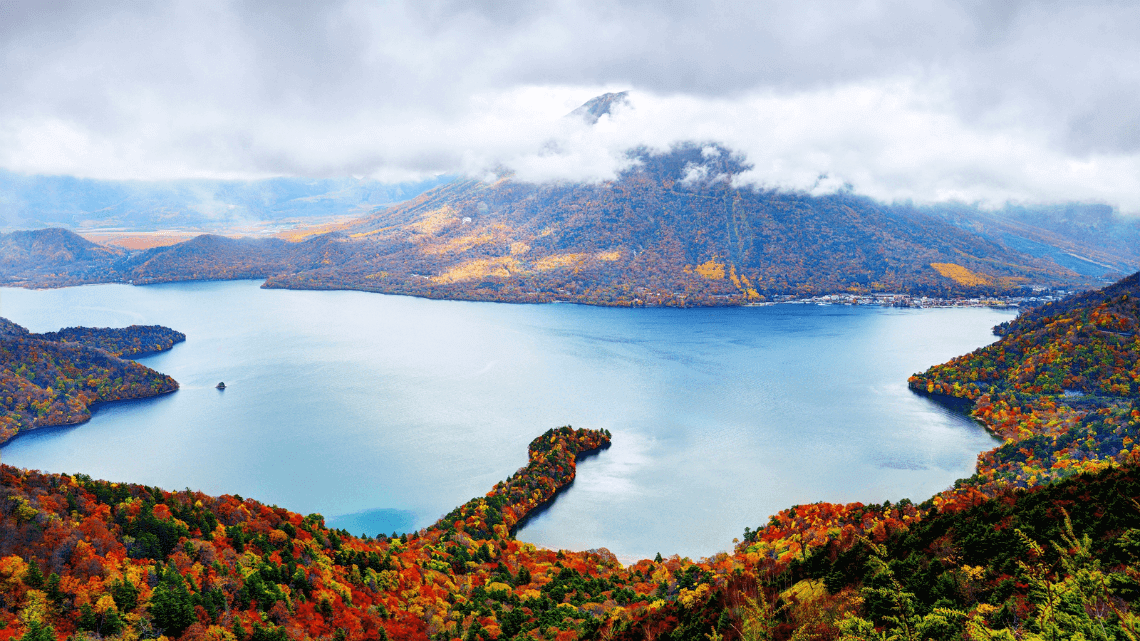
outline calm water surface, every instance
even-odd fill
[[[319,512],[355,533],[402,532],[425,526],[526,464],[526,443],[548,428],[564,425],[612,430],[613,447],[581,463],[575,484],[519,533],[521,539],[551,548],[584,549],[606,546],[626,560],[673,553],[697,557],[728,549],[746,526],[756,527],[781,508],[814,501],[923,500],[971,473],[976,454],[995,443],[977,424],[906,390],[906,376],[995,340],[989,329],[1013,313],[983,309],[919,310],[818,306],[672,310],[449,302],[362,293],[261,290],[253,281],[136,286],[104,285],[45,291],[0,289],[0,314],[38,332],[73,326],[167,325],[188,334],[185,344],[140,361],[179,380],[182,390],[160,398],[102,406],[86,425],[27,432],[2,448],[5,464],[212,493],[236,493],[304,513]]]

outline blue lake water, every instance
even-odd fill
[[[0,289],[0,315],[40,332],[67,326],[165,325],[187,333],[188,339],[168,352],[139,360],[181,382],[181,391],[160,398],[101,406],[88,424],[23,433],[2,448],[5,464],[212,493],[236,493],[304,513],[319,512],[354,533],[401,532],[425,526],[526,464],[526,444],[548,428],[564,425],[612,430],[613,447],[581,462],[573,486],[519,532],[520,539],[555,549],[609,548],[625,560],[675,553],[698,558],[731,548],[733,538],[787,506],[817,501],[923,500],[971,473],[977,454],[996,443],[975,423],[907,390],[906,376],[995,340],[989,329],[1014,313],[984,309],[901,310],[872,307],[799,306],[711,309],[616,309],[566,305],[515,305],[428,300],[366,293],[263,290],[254,281],[146,286],[104,285],[41,291]]]

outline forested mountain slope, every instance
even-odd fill
[[[337,234],[327,234],[301,242],[293,243],[274,238],[232,238],[214,235],[201,235],[174,245],[131,252],[115,247],[95,244],[67,230],[55,228],[0,235],[0,249],[9,252],[10,259],[0,261],[0,285],[36,287],[52,287],[111,282],[142,284],[193,280],[260,279],[275,273],[305,271],[340,262],[361,248]]]
[[[578,456],[609,445],[609,433],[567,428],[551,429],[530,443],[528,465],[424,530],[399,536],[359,537],[326,528],[320,515],[305,516],[247,499],[97,481],[85,477],[0,468],[0,640],[49,641],[57,637],[252,641],[422,639],[1135,639],[1140,631],[1140,397],[1137,393],[1137,275],[1106,290],[1042,310],[1007,328],[998,343],[911,378],[917,392],[954,395],[973,403],[973,413],[1007,441],[979,458],[978,474],[920,504],[811,504],[791,507],[745,535],[734,551],[698,561],[661,556],[623,567],[604,549],[581,552],[539,550],[514,538],[516,524],[573,480]],[[1068,381],[1076,395],[1049,381]]]
[[[86,240],[70,231],[57,228],[29,231],[18,231],[6,234],[0,233],[0,284],[23,284],[33,286],[58,286],[97,282],[112,282],[120,279],[120,275],[115,266],[116,262],[126,256],[127,252],[119,248],[102,246]]]
[[[96,246],[59,229],[1,235],[0,283],[45,286],[114,281],[142,283],[200,279],[265,278],[267,287],[311,289],[354,289],[442,298],[527,302],[565,301],[614,305],[722,305],[764,301],[785,294],[901,292],[942,296],[1006,295],[1034,285],[1081,289],[1099,283],[1096,276],[1071,270],[1048,254],[1032,255],[917,208],[888,206],[847,193],[818,196],[733,186],[732,178],[748,168],[724,148],[687,146],[665,153],[637,152],[633,167],[617,180],[595,184],[523,183],[505,176],[491,183],[463,179],[438,187],[413,200],[296,242],[202,236],[180,244],[131,253]]]
[[[613,303],[686,304],[759,301],[777,294],[893,291],[956,294],[1009,291],[1029,284],[1068,285],[1089,281],[1048,259],[1034,258],[914,209],[888,207],[851,194],[816,196],[733,187],[730,179],[747,168],[724,149],[690,146],[659,155],[641,151],[638,164],[616,181],[597,184],[528,184],[504,178],[492,183],[471,180],[454,182],[342,229],[352,239],[370,246],[334,268],[270,277],[269,287],[347,287],[412,293],[436,297],[531,301],[558,300]]]
[[[991,210],[958,204],[937,205],[922,207],[921,211],[946,220],[952,224],[1030,255],[1049,259],[1079,273],[1097,277],[1134,271],[1140,267],[1140,217],[1122,215],[1105,204],[1066,203],[1049,205],[1023,206],[1007,205],[1001,209]]]

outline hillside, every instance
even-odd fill
[[[94,244],[67,230],[56,228],[30,231],[18,231],[0,235],[0,284],[11,284],[33,286],[56,286],[117,281],[120,277],[115,263],[127,255],[123,249]]]
[[[185,340],[184,334],[159,326],[134,326],[120,329],[75,327],[45,334],[34,334],[6,319],[0,318],[0,445],[20,432],[39,427],[80,423],[90,419],[90,407],[98,403],[150,397],[178,390],[177,381],[137,363],[119,358],[169,350],[175,343]]]
[[[0,235],[0,250],[11,250],[10,258],[0,262],[0,284],[29,287],[58,287],[92,283],[121,282],[139,284],[196,280],[261,279],[275,273],[305,271],[341,261],[359,249],[336,234],[326,234],[303,242],[293,243],[274,238],[235,238],[206,234],[173,245],[132,252],[109,246],[97,245],[65,229],[53,228]]]
[[[320,515],[302,515],[237,496],[214,496],[0,467],[0,634],[0,639],[43,641],[69,635],[239,641],[425,639],[1062,639],[1133,639],[1140,628],[1140,404],[1136,366],[1140,343],[1135,333],[1139,274],[1100,292],[1078,297],[1008,326],[999,342],[911,378],[913,390],[966,399],[974,415],[1007,439],[1003,445],[979,457],[978,473],[920,504],[810,504],[791,507],[745,535],[734,551],[707,559],[657,558],[622,567],[606,549],[577,552],[542,550],[514,539],[516,525],[571,483],[579,456],[609,445],[609,433],[567,428],[551,429],[530,443],[528,465],[420,532],[372,539],[326,528]],[[1073,394],[1046,381],[1067,381]]]
[[[47,341],[77,343],[102,350],[115,357],[128,358],[147,355],[169,350],[177,343],[185,341],[186,337],[183,333],[161,326],[147,326],[133,325],[125,328],[97,328],[77,327],[65,328],[58,331],[39,334],[30,334],[29,337]]]
[[[616,181],[594,185],[520,183],[505,177],[493,183],[457,181],[341,229],[366,249],[335,268],[272,276],[267,287],[342,287],[438,297],[518,301],[561,300],[586,303],[678,305],[740,303],[765,300],[780,294],[892,291],[952,295],[1006,292],[1031,284],[1071,286],[1091,281],[1049,260],[1022,253],[917,210],[884,206],[847,193],[823,197],[731,187],[731,177],[747,168],[725,150],[693,146],[663,154],[639,153],[637,166]]]
[[[946,220],[952,224],[1030,255],[1048,259],[1079,273],[1096,277],[1127,273],[1140,268],[1140,217],[1119,215],[1106,205],[1075,203],[1053,205],[1023,206],[1009,205],[994,211],[961,205],[942,205],[923,207],[921,211]]]
[[[1030,254],[994,234],[978,234],[927,210],[883,205],[848,193],[819,196],[731,186],[731,178],[748,168],[722,148],[688,146],[661,154],[639,151],[633,168],[614,181],[595,184],[528,184],[503,177],[492,183],[461,179],[433,189],[415,199],[343,225],[319,228],[313,235],[290,234],[290,239],[237,239],[206,235],[173,245],[132,252],[94,245],[60,229],[0,234],[0,283],[28,286],[53,286],[97,282],[147,283],[202,279],[265,278],[267,287],[303,289],[352,289],[440,298],[525,302],[563,301],[607,305],[726,305],[765,301],[781,295],[895,292],[951,297],[1021,293],[1034,286],[1084,289],[1102,277],[1082,268],[1075,272],[1055,252]],[[1131,258],[1106,249],[1095,255],[1123,269]]]

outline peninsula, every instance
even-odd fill
[[[185,334],[160,326],[133,326],[125,328],[68,328],[43,334],[34,334],[16,323],[0,317],[0,445],[20,432],[39,427],[76,424],[90,419],[90,407],[99,403],[150,397],[178,390],[177,381],[126,358],[172,349],[174,344],[185,340]]]
[[[154,635],[194,640],[385,639],[908,638],[1131,638],[1140,623],[1140,433],[1139,273],[1110,287],[1038,308],[999,328],[999,342],[911,377],[912,390],[961,398],[1006,443],[980,456],[976,474],[918,505],[907,500],[879,505],[818,503],[791,507],[745,533],[732,552],[701,560],[659,555],[624,567],[605,549],[576,552],[538,549],[514,538],[514,525],[574,479],[577,457],[609,444],[609,433],[565,427],[548,431],[530,443],[530,464],[426,529],[394,536],[360,537],[326,527],[320,514],[302,515],[232,495],[219,496],[0,467],[0,488],[8,498],[0,512],[0,597],[13,607],[0,610],[0,631],[30,641],[77,634]]]

